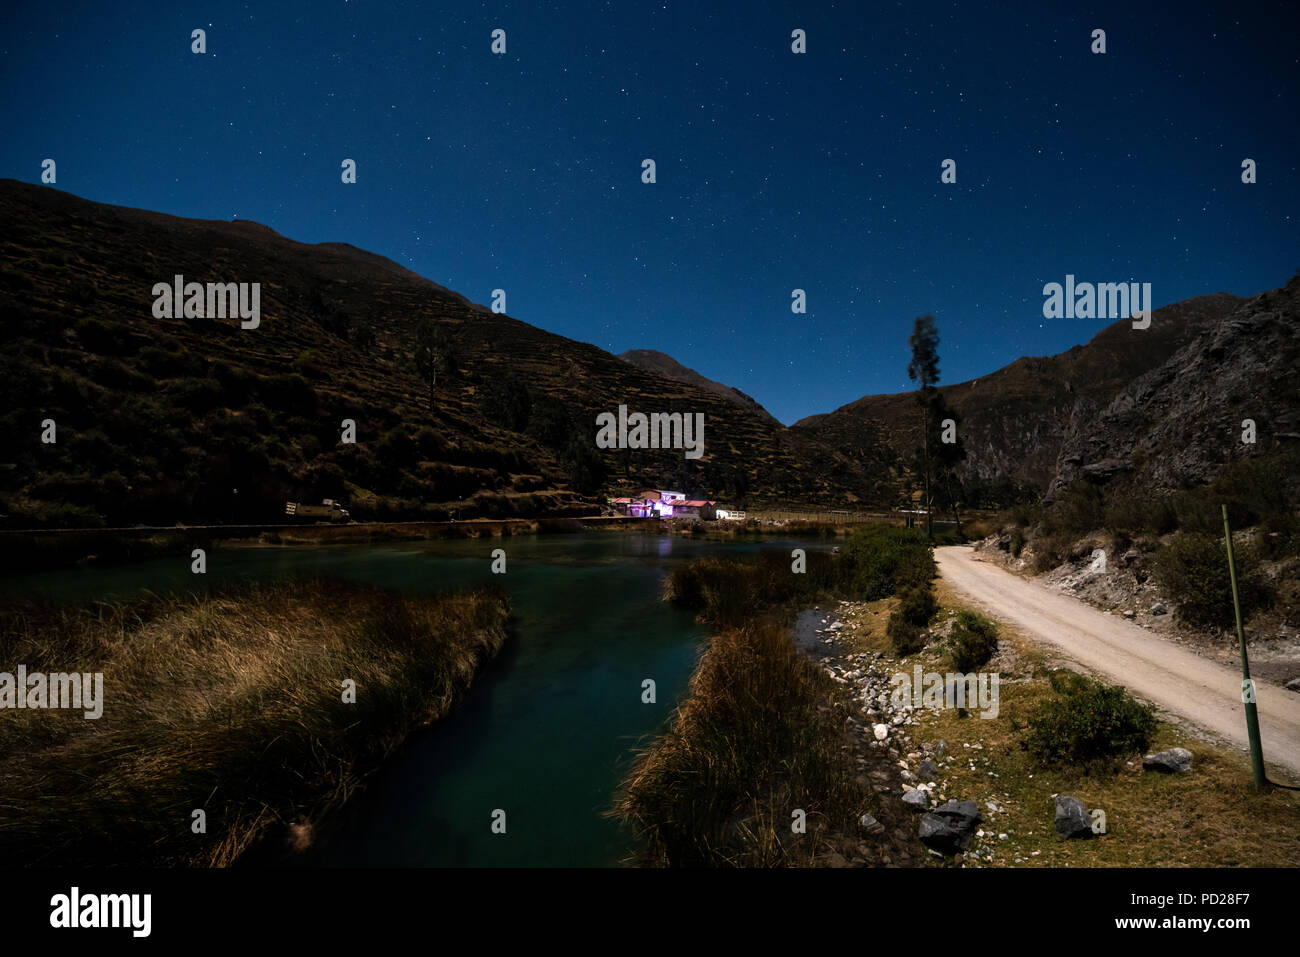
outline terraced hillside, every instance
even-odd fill
[[[754,505],[769,502],[836,505],[889,498],[881,478],[813,435],[791,430],[714,392],[639,368],[589,344],[569,340],[484,308],[385,259],[340,243],[303,245],[255,223],[202,221],[95,203],[49,188],[4,179],[0,184],[0,426],[10,439],[0,473],[0,509],[7,527],[277,520],[287,499],[343,498],[358,518],[386,519],[581,512],[603,493],[637,484],[662,484]],[[704,412],[706,456],[695,462],[674,451],[596,451],[595,415],[622,405],[643,412]],[[181,274],[186,282],[261,283],[261,323],[243,330],[236,319],[154,318],[152,287]],[[415,358],[418,339],[438,354],[436,384],[430,389]],[[355,420],[356,444],[341,443],[344,419]],[[55,443],[40,441],[45,420],[56,423]]]

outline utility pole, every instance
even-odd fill
[[[1243,679],[1242,684],[1242,697],[1245,708],[1247,726],[1256,793],[1264,793],[1266,780],[1258,718],[1254,683],[1250,676],[1247,650],[1242,621],[1236,576],[1232,537],[1226,505],[1221,505],[1222,511],[1236,625],[1239,642]]]

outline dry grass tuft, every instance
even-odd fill
[[[471,682],[479,666],[497,653],[506,639],[507,602],[492,590],[416,598],[362,585],[316,581],[228,586],[200,596],[51,607],[24,601],[0,609],[0,670],[104,673],[104,712],[99,720],[86,720],[80,710],[6,710],[0,719],[0,849],[9,864],[123,864],[225,866],[276,830],[291,846],[306,847],[320,818],[346,800],[364,776],[414,729],[443,717]],[[192,811],[206,811],[207,834],[191,833]],[[356,681],[356,703],[342,702],[343,679]]]

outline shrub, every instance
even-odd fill
[[[1119,758],[1148,749],[1157,726],[1151,708],[1132,698],[1122,687],[1109,685],[1066,671],[1057,671],[1050,677],[1054,695],[1039,704],[1028,720],[1028,731],[1021,744],[1041,765],[1048,767],[1080,766],[1084,773],[1109,768],[1113,770]]]
[[[572,488],[581,494],[590,495],[598,491],[608,476],[604,460],[592,444],[575,434],[561,456],[565,471],[567,481]]]
[[[127,325],[109,323],[98,319],[87,317],[78,320],[75,326],[77,337],[88,351],[102,355],[118,356],[133,354],[136,345]]]
[[[977,613],[963,611],[959,615],[949,639],[950,655],[955,669],[962,673],[977,671],[991,659],[998,649],[997,627],[993,621]]]
[[[1182,535],[1156,553],[1154,571],[1157,582],[1172,601],[1177,604],[1180,615],[1192,624],[1227,627],[1234,623],[1231,583],[1225,546],[1221,538],[1199,533]],[[1269,595],[1261,574],[1256,549],[1250,545],[1239,546],[1234,543],[1238,588],[1244,616],[1252,609],[1266,603]]]
[[[1035,516],[1035,509],[1031,506],[1027,504],[1017,504],[1008,510],[1008,517],[1013,524],[1018,527],[1026,527],[1033,523]]]
[[[1178,523],[1176,511],[1173,503],[1168,497],[1142,494],[1124,495],[1118,494],[1113,496],[1105,503],[1104,518],[1104,527],[1111,532],[1134,534],[1147,533],[1162,535],[1174,531]]]
[[[1080,479],[1073,482],[1062,491],[1053,506],[1045,511],[1042,524],[1043,530],[1050,536],[1059,536],[1078,538],[1102,527],[1104,523],[1104,505],[1103,494],[1099,488],[1088,481]]]
[[[532,410],[532,397],[525,383],[510,372],[503,372],[487,377],[480,392],[483,415],[492,422],[512,431],[522,432],[528,425]]]
[[[938,612],[938,604],[928,584],[923,587],[917,586],[910,586],[900,593],[900,602],[893,614],[901,616],[906,622],[923,629]]]
[[[884,526],[866,526],[854,533],[843,546],[843,555],[849,591],[861,600],[870,601],[890,596],[908,586],[923,586],[927,588],[936,573],[931,547],[922,530]]]
[[[1034,571],[1039,574],[1052,570],[1067,560],[1075,540],[1073,535],[1063,532],[1042,532],[1033,538],[1034,552],[1032,566]]]
[[[922,628],[910,622],[896,610],[891,615],[887,623],[886,632],[896,652],[901,658],[915,653],[923,649],[926,643],[926,633]]]
[[[783,550],[765,550],[758,555],[756,561],[744,561],[716,556],[709,556],[675,566],[669,571],[663,594],[664,600],[697,612],[699,620],[725,626],[744,625],[765,608],[790,602],[806,603],[827,592],[837,593],[840,571],[838,557],[824,552],[808,552],[805,574],[791,574],[789,554]]]

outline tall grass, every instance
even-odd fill
[[[415,728],[441,718],[505,641],[508,609],[504,596],[491,590],[416,598],[362,585],[306,580],[224,587],[201,596],[49,607],[25,601],[0,608],[0,670],[103,672],[104,714],[87,721],[81,711],[29,710],[0,712],[0,857],[5,864],[123,864],[225,866],[278,830],[304,845],[323,815],[346,800],[365,775]],[[193,833],[194,809],[206,811],[207,833]],[[356,682],[356,702],[342,702],[344,678]]]
[[[646,866],[731,866],[752,867],[809,865],[835,834],[855,827],[860,816],[876,808],[871,788],[857,782],[844,731],[845,710],[833,707],[836,689],[829,676],[797,652],[786,628],[772,619],[722,631],[712,639],[669,731],[646,751],[622,784],[613,815],[633,827],[641,838],[638,861]],[[807,812],[807,834],[795,834],[791,828],[795,808]]]
[[[800,601],[812,601],[821,596],[839,592],[843,584],[844,566],[837,556],[825,552],[807,551],[805,558],[805,571],[796,574],[792,569],[794,561],[790,553],[782,550],[767,550],[759,553],[752,562],[717,556],[709,556],[672,568],[666,580],[663,599],[698,613],[700,620],[721,626],[737,625],[749,620],[758,609]]]
[[[652,866],[804,866],[858,833],[861,814],[880,810],[867,779],[858,775],[844,723],[850,712],[845,694],[820,667],[798,652],[786,622],[791,611],[823,599],[875,600],[902,588],[932,603],[930,579],[936,574],[932,552],[923,532],[882,526],[866,526],[853,532],[839,554],[808,551],[803,573],[794,572],[788,551],[762,551],[753,562],[709,556],[672,569],[663,597],[691,609],[718,628],[693,677],[689,693],[668,731],[644,751],[623,783],[612,813],[640,835],[639,863]],[[797,808],[807,814],[807,834],[793,833],[791,814]]]
[[[937,572],[931,548],[923,532],[887,526],[862,526],[849,536],[839,554],[807,550],[803,573],[794,573],[791,553],[774,549],[761,551],[753,562],[715,556],[700,559],[671,569],[665,586],[664,599],[698,612],[701,620],[724,626],[747,622],[760,609],[832,598],[872,601],[909,587],[927,591]]]

